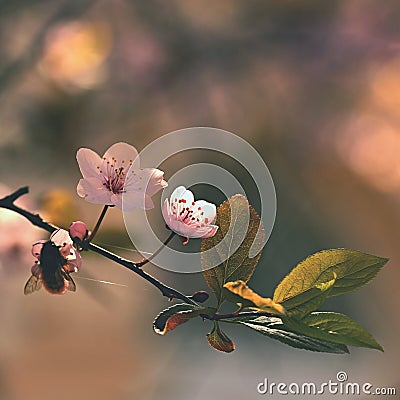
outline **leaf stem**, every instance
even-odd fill
[[[79,239],[75,239],[76,243],[81,246],[86,250],[90,250],[129,269],[130,270],[140,276],[158,289],[162,294],[162,295],[171,299],[179,299],[188,304],[199,305],[194,301],[177,290],[169,287],[141,269],[133,262],[118,256],[94,244],[80,241]],[[28,187],[22,187],[11,194],[0,199],[0,208],[8,209],[17,213],[29,220],[34,225],[50,233],[53,232],[59,228],[43,220],[39,214],[34,214],[15,205],[13,202],[23,195],[29,192]],[[105,212],[104,209],[102,214]]]
[[[261,311],[244,311],[243,312],[239,312],[239,313],[235,312],[227,314],[221,314],[217,313],[212,316],[206,316],[206,318],[211,320],[218,321],[222,321],[230,319],[232,319],[240,317],[256,317],[263,316],[280,318],[281,317],[267,312]]]
[[[172,231],[168,237],[164,242],[162,246],[158,249],[150,256],[148,258],[141,261],[135,264],[139,267],[141,267],[149,262],[157,256],[172,239],[176,234],[176,233]]]

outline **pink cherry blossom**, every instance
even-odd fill
[[[165,200],[162,211],[164,219],[169,228],[176,233],[187,238],[186,244],[189,238],[205,238],[214,236],[219,226],[211,224],[216,220],[216,205],[202,200],[194,201],[194,197],[191,191],[187,190],[184,186],[180,186],[175,189],[170,198]]]
[[[167,182],[163,178],[164,172],[154,168],[140,168],[137,150],[132,146],[126,143],[121,142],[113,145],[107,150],[102,158],[96,153],[90,149],[84,148],[79,149],[77,153],[77,159],[83,178],[79,182],[77,188],[78,195],[85,198],[85,200],[92,203],[108,205],[114,205],[124,210],[145,209],[150,209],[154,207],[151,197],[160,190],[167,186]]]

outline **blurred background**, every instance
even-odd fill
[[[335,378],[337,371],[347,371],[349,381],[400,388],[398,369],[400,365],[398,304],[400,197],[400,61],[399,2],[364,0],[318,2],[309,0],[251,1],[228,0],[152,1],[1,0],[0,13],[0,196],[27,184],[31,193],[18,202],[64,228],[79,217],[92,225],[101,209],[77,197],[75,188],[80,176],[74,155],[79,147],[89,147],[102,154],[111,144],[123,140],[141,149],[165,133],[191,126],[211,126],[234,132],[255,147],[266,161],[277,187],[278,211],[274,229],[251,285],[263,295],[271,295],[274,287],[298,261],[323,248],[348,247],[391,259],[374,281],[357,292],[329,301],[326,309],[347,313],[367,328],[385,348],[385,353],[352,347],[350,355],[325,355],[293,349],[240,327],[226,326],[226,331],[237,344],[237,350],[228,355],[211,350],[204,337],[211,329],[207,322],[195,321],[162,338],[152,332],[152,318],[168,304],[155,289],[118,265],[86,253],[80,276],[120,283],[127,286],[111,286],[77,278],[78,293],[58,297],[42,292],[23,297],[23,286],[30,275],[32,241],[48,237],[18,216],[0,209],[0,400],[129,399],[257,399],[256,387],[265,377],[276,382],[323,382]],[[118,209],[109,212],[97,243],[134,260],[141,257],[133,250]],[[188,294],[206,286],[200,275],[177,275],[149,266],[146,270]],[[195,160],[210,161],[210,156],[194,152],[172,159],[162,166],[166,178]],[[240,168],[232,161],[212,156],[215,161],[241,178]],[[199,196],[213,202],[212,192],[204,189]],[[244,174],[241,179],[245,185],[252,179]],[[158,206],[152,216],[161,218]]]

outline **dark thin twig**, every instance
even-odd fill
[[[189,304],[197,305],[197,303],[180,292],[167,286],[141,269],[133,262],[118,256],[94,244],[78,241],[78,244],[86,249],[91,250],[127,268],[137,274],[157,288],[166,297],[170,299],[179,299]],[[0,200],[0,208],[5,208],[13,211],[25,217],[34,225],[45,230],[50,233],[51,233],[58,229],[57,227],[50,224],[42,219],[38,214],[34,214],[15,205],[14,202],[20,197],[29,191],[28,187],[23,187]]]
[[[86,239],[88,243],[92,241],[96,234],[104,218],[109,207],[109,205],[105,205],[103,208],[98,220],[93,230],[88,239]]]
[[[148,258],[141,261],[136,264],[139,267],[141,267],[149,262],[155,258],[165,247],[172,239],[176,234],[172,231],[170,235],[168,237],[164,242],[162,246],[158,249],[150,256]]]

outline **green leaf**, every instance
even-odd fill
[[[231,321],[224,321],[226,322],[237,323],[245,326],[257,332],[288,345],[297,348],[311,351],[320,352],[334,353],[338,354],[349,353],[346,345],[334,343],[318,338],[308,337],[307,336],[297,332],[285,325],[281,318],[261,316],[259,317],[241,317]]]
[[[261,251],[264,244],[265,234],[260,218],[256,212],[249,204],[246,198],[242,195],[238,194],[227,200],[218,207],[216,223],[219,227],[216,235],[210,238],[202,239],[201,248],[201,261],[205,280],[216,296],[219,306],[224,300],[224,294],[223,287],[226,282],[240,280],[247,282],[253,274],[261,255]]]
[[[178,326],[202,314],[207,313],[207,309],[193,305],[184,303],[174,305],[164,310],[159,314],[157,316],[153,323],[153,329],[157,334],[164,335]]]
[[[228,282],[223,287],[239,297],[238,304],[243,304],[246,300],[250,302],[254,308],[258,310],[280,315],[285,313],[285,309],[280,304],[276,303],[271,299],[262,297],[256,293],[251,289],[243,281],[239,280],[234,282]]]
[[[228,353],[235,350],[235,345],[233,341],[221,330],[217,321],[214,321],[214,325],[213,329],[210,333],[206,335],[208,343],[210,344],[210,346],[219,351]]]
[[[282,304],[286,301],[300,295],[317,286],[331,281],[336,273],[336,280],[333,286],[328,293],[328,297],[335,296],[352,291],[362,286],[374,278],[381,268],[388,260],[383,258],[348,249],[333,249],[321,251],[310,256],[298,264],[280,283],[275,290],[273,298],[274,301]]]
[[[332,341],[332,342],[361,347],[371,348],[383,351],[383,349],[368,331],[348,316],[340,313],[330,312],[317,312],[309,315],[302,319],[301,323],[307,326],[305,330],[302,325],[299,330],[303,330],[304,333],[312,335],[314,337]]]
[[[287,316],[299,319],[313,311],[318,310],[325,302],[336,281],[336,274],[334,273],[335,277],[329,281],[321,284],[317,284],[312,288],[305,291],[296,296],[290,298],[284,301],[281,305],[285,308]]]

